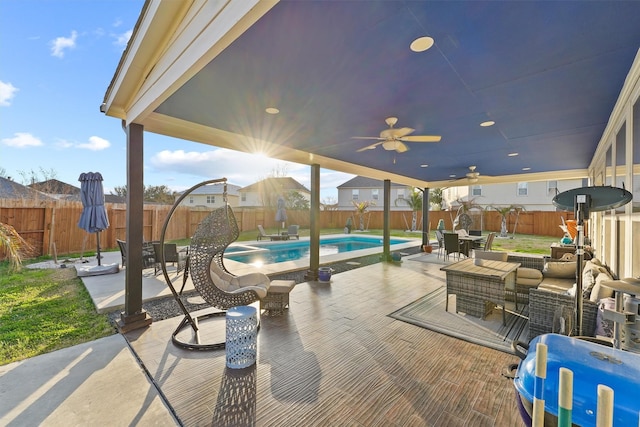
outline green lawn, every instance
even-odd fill
[[[24,269],[20,272],[8,273],[8,262],[1,262],[0,267],[0,366],[5,364],[104,337],[115,333],[115,329],[110,323],[107,315],[98,314],[88,293],[74,269]]]

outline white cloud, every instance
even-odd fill
[[[72,49],[76,47],[77,32],[73,30],[69,38],[65,37],[58,37],[51,42],[51,55],[63,59],[66,49]]]
[[[132,30],[129,30],[121,34],[117,35],[116,34],[116,39],[115,44],[118,46],[126,47],[127,44],[132,34]]]
[[[86,149],[94,151],[100,151],[110,147],[111,143],[107,140],[96,136],[91,136],[88,143],[83,143],[75,145],[77,148]]]
[[[14,134],[14,138],[4,138],[1,142],[5,145],[12,147],[20,148],[40,146],[44,145],[40,139],[28,133],[18,132]]]
[[[10,106],[13,98],[14,98],[15,94],[19,89],[13,86],[11,83],[0,81],[0,106]]]

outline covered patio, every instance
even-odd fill
[[[127,242],[131,245],[129,253],[141,253],[144,131],[175,137],[234,150],[252,152],[311,166],[311,224],[319,208],[320,168],[346,172],[425,189],[446,186],[584,178],[590,185],[624,186],[635,194],[636,202],[616,211],[593,213],[590,236],[600,257],[621,276],[640,276],[640,224],[633,206],[637,206],[638,176],[640,174],[640,2],[145,1],[139,20],[99,110],[121,120],[127,136],[128,180]],[[128,259],[126,328],[148,325],[151,319],[134,316],[141,308],[141,260]],[[318,254],[313,250],[309,265],[309,279],[317,278]],[[311,229],[312,248],[317,248],[319,229]],[[478,174],[464,180],[471,165]],[[386,191],[384,201],[387,210],[391,202]]]

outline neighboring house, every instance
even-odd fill
[[[28,187],[35,189],[57,199],[77,199],[80,194],[80,188],[55,179],[48,180],[30,184]]]
[[[224,206],[224,184],[220,183],[219,184],[207,185],[201,186],[190,193],[180,204],[182,206],[215,208]],[[237,185],[227,184],[227,202],[232,207],[237,207],[239,204],[239,195],[238,191],[241,187]],[[184,193],[183,191],[176,196],[176,200]]]
[[[354,202],[368,202],[372,203],[368,209],[371,211],[380,211],[384,209],[384,184],[382,180],[368,178],[360,176],[357,176],[338,186],[338,210],[354,210]],[[412,208],[407,204],[402,202],[402,199],[409,198],[412,191],[413,187],[401,184],[391,183],[390,196],[390,210],[403,211],[412,211]]]
[[[42,192],[55,199],[62,200],[81,201],[81,195],[80,197],[81,190],[80,188],[55,179],[51,179],[29,185],[29,187]],[[126,203],[126,197],[109,194],[105,194],[105,203]]]
[[[524,207],[526,211],[556,211],[556,207],[552,204],[552,200],[555,195],[562,192],[587,185],[586,180],[575,179],[569,180],[526,182],[480,185],[447,188],[443,190],[443,209],[455,209],[460,205],[455,201],[460,200],[466,201],[470,200],[486,209],[491,206],[502,206],[519,205]]]
[[[1,177],[0,178],[0,199],[23,199],[47,201],[55,200],[55,198],[35,189],[17,183],[11,180]]]
[[[270,177],[245,187],[241,188],[238,192],[240,196],[240,201],[239,206],[244,207],[273,207],[277,206],[277,202],[278,196],[284,196],[288,193],[293,192],[297,192],[305,199],[310,202],[311,198],[311,191],[297,181],[290,177]]]

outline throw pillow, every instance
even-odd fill
[[[607,281],[614,280],[605,272],[601,272],[597,277],[589,298],[593,302],[598,303],[601,299],[611,297],[614,295],[613,289],[601,285],[602,281]]]
[[[576,278],[576,262],[546,262],[542,273],[544,277],[561,278]]]

